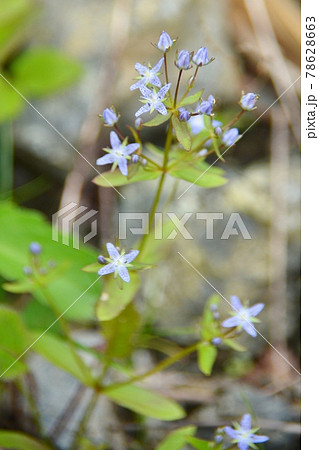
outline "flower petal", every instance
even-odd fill
[[[254,326],[253,327],[252,323],[246,320],[242,322],[242,325],[243,329],[250,335],[253,337],[256,337],[257,335],[257,333]]]
[[[157,78],[159,77],[154,75],[149,78],[149,83],[155,86],[160,88],[162,85],[162,84],[159,78]]]
[[[133,144],[128,144],[125,148],[125,154],[128,155],[132,153],[137,150],[140,146],[140,144],[136,143],[131,143]]]
[[[106,246],[108,252],[110,257],[114,260],[118,260],[116,259],[120,258],[120,255],[118,251],[112,243],[107,243]]]
[[[170,88],[171,87],[171,83],[167,83],[169,84],[164,85],[159,91],[157,94],[157,97],[160,99],[164,98],[166,94]]]
[[[227,427],[224,427],[224,430],[227,435],[233,439],[237,439],[239,435],[239,432],[238,431],[233,429],[233,428],[229,426],[225,426]]]
[[[156,102],[155,108],[159,113],[163,115],[167,115],[167,110],[163,103],[159,102],[157,104]]]
[[[115,156],[112,154],[107,154],[97,159],[96,164],[99,165],[104,165],[113,163],[115,160]]]
[[[127,159],[125,157],[121,156],[117,158],[117,162],[120,170],[123,175],[126,176],[127,176],[128,172],[127,165]]]
[[[99,270],[98,273],[100,275],[104,275],[112,273],[115,271],[115,265],[113,263],[109,263],[111,264],[108,264]]]
[[[241,324],[241,319],[239,317],[235,316],[233,317],[231,317],[223,321],[222,324],[223,327],[235,327]]]
[[[247,310],[247,313],[252,317],[256,316],[263,310],[264,306],[264,304],[263,303],[259,303],[254,305]]]
[[[121,145],[121,142],[117,134],[113,131],[111,131],[110,136],[110,140],[112,148],[115,149]]]
[[[135,259],[139,253],[139,251],[137,250],[131,250],[131,251],[124,255],[124,256],[126,263],[129,263]]]
[[[126,267],[124,266],[119,266],[117,270],[119,275],[123,280],[123,281],[128,282],[130,281],[130,278],[129,273]]]
[[[240,312],[243,308],[243,307],[240,300],[237,296],[231,296],[230,299],[232,307],[236,312]]]
[[[137,82],[130,86],[130,90],[132,91],[136,89],[140,89],[140,87],[145,85],[146,80],[144,79],[142,79],[138,81]]]
[[[260,436],[258,435],[253,435],[255,434],[251,435],[251,439],[252,443],[260,443],[265,442],[269,440],[269,437],[261,435]]]
[[[251,428],[251,416],[250,414],[246,414],[242,417],[241,424],[241,428],[245,430],[245,431],[249,431]]]
[[[249,446],[249,445],[246,440],[245,443],[243,440],[242,442],[238,442],[237,445],[239,449],[240,450],[248,450]]]
[[[160,69],[163,63],[164,59],[164,57],[162,57],[158,62],[152,69],[152,73],[154,73],[154,74],[158,72],[159,72]]]
[[[151,108],[152,107],[148,104],[143,105],[135,114],[135,117],[139,117],[142,114],[149,111]]]
[[[147,86],[142,85],[140,88],[140,91],[143,97],[146,97],[144,98],[148,99],[153,95],[153,91],[146,87]]]
[[[136,63],[135,65],[135,69],[140,73],[138,74],[143,75],[146,71],[147,73],[148,68],[145,66],[139,63]]]

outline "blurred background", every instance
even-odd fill
[[[147,211],[152,199],[152,190],[136,184],[121,189],[127,200],[121,199],[113,189],[101,189],[90,181],[96,174],[92,166],[108,142],[108,132],[97,117],[107,106],[114,105],[121,115],[121,125],[134,124],[134,113],[139,108],[138,95],[128,89],[136,75],[135,62],[156,64],[161,55],[150,43],[156,43],[162,30],[177,38],[177,49],[196,50],[204,44],[215,58],[215,62],[199,71],[197,85],[216,98],[216,119],[223,121],[236,115],[242,90],[261,94],[257,111],[245,115],[238,124],[241,134],[251,126],[242,140],[225,155],[225,163],[219,161],[216,165],[225,169],[228,183],[218,189],[206,190],[194,186],[178,200],[188,183],[180,182],[171,210],[180,216],[185,212],[224,212],[225,221],[215,223],[215,240],[205,241],[203,226],[191,219],[187,225],[195,239],[186,241],[177,237],[162,263],[145,277],[140,296],[147,305],[150,324],[164,330],[194,325],[212,291],[197,274],[184,264],[176,251],[182,252],[227,298],[234,294],[253,303],[261,301],[267,304],[258,330],[298,369],[300,362],[300,332],[299,301],[300,279],[300,86],[300,3],[294,0],[177,0],[173,1],[123,0],[1,0],[0,17],[0,90],[0,130],[1,196],[3,204],[12,201],[19,206],[40,211],[48,219],[61,207],[72,201],[98,211],[98,237],[89,243],[98,247],[117,236],[117,215],[119,211]],[[195,371],[196,361],[191,366],[181,365],[179,372],[167,371],[151,381],[165,393],[184,403],[190,414],[189,421],[199,426],[204,437],[226,417],[241,415],[244,405],[249,403],[257,415],[263,419],[263,431],[272,437],[267,449],[299,449],[299,376],[264,340],[246,339],[250,352],[219,360],[215,376],[205,380]],[[48,429],[54,425],[67,392],[75,389],[75,379],[55,369],[48,375],[48,363],[36,360],[40,403]],[[18,402],[14,406],[6,399],[0,419],[2,428],[29,430]],[[226,240],[220,238],[231,212],[239,212],[252,238],[249,242],[238,235]],[[105,418],[106,405],[99,405],[103,415],[97,415],[89,427],[94,439],[102,439],[108,433]],[[156,442],[170,428],[150,419],[149,424],[150,442]],[[90,320],[77,330],[81,339],[94,340],[94,318],[90,316]],[[68,448],[69,435],[76,426],[76,415],[60,436],[60,448]],[[163,141],[163,130],[155,128],[144,133],[145,139],[161,145]],[[9,270],[4,256],[0,270],[3,281],[13,279],[17,273]],[[146,350],[135,355],[137,368],[147,366],[150,357]],[[113,430],[118,429],[122,419],[126,424],[128,433],[136,431],[129,417],[114,419]],[[12,241],[19,242],[21,232],[15,227]],[[172,192],[173,181],[165,185],[165,194]],[[188,339],[180,335],[175,338],[182,344]],[[134,236],[128,236],[128,247],[134,243]],[[7,294],[1,293],[1,301],[8,302]],[[3,231],[2,239],[7,240],[8,229]],[[112,448],[122,448],[116,442]],[[1,219],[5,223],[3,209]]]

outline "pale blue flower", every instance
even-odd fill
[[[257,101],[259,97],[257,94],[251,93],[244,94],[244,92],[243,92],[239,103],[242,109],[250,111],[256,108],[255,106]]]
[[[232,443],[237,444],[238,450],[248,450],[249,447],[256,448],[254,444],[261,443],[268,441],[270,437],[259,435],[254,434],[259,428],[251,429],[251,418],[250,414],[246,414],[242,417],[241,424],[234,424],[234,428],[228,426],[224,427],[225,433],[232,439]]]
[[[135,143],[126,145],[127,139],[121,142],[117,134],[112,130],[110,134],[111,149],[107,147],[105,150],[109,153],[103,156],[96,161],[96,165],[102,165],[109,164],[113,163],[112,170],[113,170],[118,166],[120,170],[123,175],[127,176],[128,172],[127,165],[127,160],[131,159],[130,154],[134,152],[139,148],[139,144]]]
[[[201,114],[205,114],[210,115],[212,112],[213,106],[215,102],[215,99],[213,95],[209,95],[208,99],[204,101],[202,101],[199,107],[199,111]]]
[[[111,127],[118,122],[119,116],[120,115],[117,115],[113,107],[109,108],[106,108],[103,112],[102,116],[106,125]]]
[[[186,50],[181,50],[183,51],[180,51],[177,57],[175,64],[180,70],[187,70],[191,68],[192,67],[190,64],[191,56],[190,52]]]
[[[130,90],[140,89],[141,86],[146,86],[144,85],[150,84],[159,88],[162,86],[161,82],[158,76],[160,73],[159,71],[161,67],[164,60],[164,58],[161,58],[156,65],[152,68],[151,66],[147,67],[140,64],[141,63],[136,63],[135,65],[135,69],[139,72],[140,76],[140,79],[130,87]]]
[[[214,346],[218,346],[222,343],[222,339],[220,337],[216,337],[212,339],[212,343]]]
[[[145,103],[135,114],[136,118],[137,117],[146,112],[150,111],[151,113],[155,110],[163,115],[167,115],[167,109],[163,103],[166,99],[165,96],[170,89],[171,83],[168,83],[161,88],[157,93],[155,89],[150,89],[144,86],[140,86],[140,91],[142,95],[143,100],[140,100]]]
[[[139,253],[139,250],[132,250],[126,254],[124,250],[119,253],[119,249],[115,247],[112,243],[107,243],[106,247],[110,257],[105,260],[110,263],[105,266],[98,271],[99,276],[106,275],[111,273],[115,273],[115,276],[119,275],[122,279],[124,281],[128,283],[130,281],[130,277],[127,268],[131,266],[131,262],[136,258]]]
[[[201,132],[205,127],[203,116],[199,115],[195,115],[197,116],[192,116],[188,121],[188,123],[190,126],[192,134],[197,134]]]
[[[157,46],[158,49],[164,52],[166,52],[172,47],[173,43],[173,41],[167,32],[163,31],[162,30]]]
[[[208,55],[208,51],[206,47],[201,47],[196,53],[193,57],[192,60],[197,66],[203,66],[208,64],[215,58],[209,58]]]
[[[255,318],[264,308],[264,304],[260,303],[256,304],[251,307],[247,308],[242,305],[240,299],[236,296],[232,296],[230,300],[231,300],[231,305],[235,312],[231,313],[234,316],[227,319],[222,322],[222,326],[227,328],[238,327],[244,329],[247,333],[253,337],[257,336],[256,330],[252,323],[255,322],[259,322],[259,320]]]
[[[236,141],[240,138],[238,129],[236,128],[232,128],[226,131],[225,131],[222,137],[222,142],[228,147],[232,146]]]
[[[188,110],[186,108],[182,107],[178,109],[179,113],[179,119],[182,121],[188,121],[190,118],[190,114]]]

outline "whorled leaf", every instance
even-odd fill
[[[123,175],[118,169],[112,172],[111,171],[105,172],[99,175],[92,180],[97,185],[105,187],[117,187],[137,182],[151,180],[155,179],[159,177],[161,173],[161,171],[155,168],[151,170],[146,169],[139,164],[137,172],[131,177],[127,177]]]

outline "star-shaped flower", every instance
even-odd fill
[[[111,273],[115,273],[115,276],[119,275],[122,279],[124,281],[128,283],[130,281],[130,277],[127,268],[131,266],[131,262],[136,258],[139,253],[139,250],[132,250],[126,254],[123,250],[119,254],[119,250],[111,243],[107,243],[106,247],[109,254],[110,258],[105,258],[108,264],[99,270],[98,273],[100,275],[106,275]]]
[[[244,307],[241,303],[240,299],[236,296],[232,296],[230,300],[233,310],[234,308],[233,316],[223,321],[222,326],[229,328],[235,327],[239,327],[243,329],[250,335],[254,337],[258,336],[256,330],[252,323],[260,321],[256,317],[264,308],[264,303],[258,303],[249,308]]]
[[[254,444],[258,443],[262,443],[267,441],[270,439],[266,436],[258,435],[254,434],[259,428],[251,429],[251,418],[250,414],[246,414],[242,417],[241,424],[234,424],[234,428],[228,426],[224,427],[225,433],[232,438],[232,443],[236,444],[240,450],[248,450],[249,447],[256,448]]]
[[[157,93],[155,89],[150,89],[144,86],[140,86],[140,91],[142,95],[143,100],[140,100],[145,103],[135,114],[136,118],[137,117],[146,112],[150,111],[151,113],[155,110],[163,115],[167,115],[167,109],[163,103],[165,100],[165,96],[170,89],[171,83],[168,83],[161,88]]]
[[[161,67],[164,60],[164,58],[161,58],[156,65],[152,68],[151,66],[147,67],[142,65],[143,64],[137,63],[135,65],[135,69],[139,72],[140,76],[138,81],[132,85],[131,84],[130,90],[133,90],[141,88],[141,86],[146,86],[144,85],[150,84],[160,88],[162,85],[160,80],[157,76],[161,73],[159,71]]]
[[[126,145],[127,139],[121,142],[117,134],[112,130],[110,134],[111,149],[107,147],[105,150],[109,153],[103,156],[96,161],[96,165],[102,165],[109,164],[113,163],[112,170],[113,170],[118,166],[121,172],[126,177],[128,173],[127,164],[127,160],[131,159],[130,154],[134,152],[139,148],[139,144],[135,143]]]

